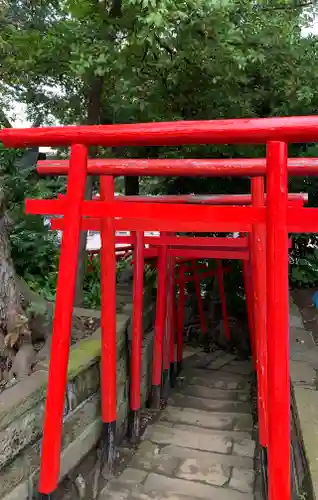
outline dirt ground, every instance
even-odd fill
[[[304,325],[306,329],[312,332],[313,338],[318,347],[318,309],[314,305],[312,299],[313,295],[317,290],[317,288],[308,288],[306,289],[295,289],[290,292],[295,302],[299,308],[303,319]]]

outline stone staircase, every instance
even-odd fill
[[[217,351],[210,354],[201,353],[187,358],[185,365],[185,375],[178,380],[178,386],[172,393],[167,406],[162,412],[158,420],[147,428],[139,448],[132,456],[127,466],[122,473],[108,483],[99,496],[101,500],[155,500],[167,499],[172,500],[202,499],[217,500],[250,500],[254,499],[255,481],[254,465],[255,443],[253,436],[253,425],[251,401],[251,385],[252,371],[250,362],[236,359],[234,355]]]

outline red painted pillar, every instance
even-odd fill
[[[161,387],[162,368],[163,354],[163,347],[166,315],[167,289],[167,276],[168,254],[168,249],[166,245],[159,248],[157,268],[157,295],[156,314],[154,340],[153,354],[152,383],[151,406],[156,409],[160,409]]]
[[[267,148],[267,305],[267,317],[268,375],[268,472],[269,500],[291,500],[290,447],[290,393],[289,358],[289,314],[288,291],[288,242],[287,219],[287,198],[288,194],[287,171],[287,145],[282,142],[274,141],[268,143]]]
[[[113,219],[107,217],[106,213],[101,222],[101,249],[100,253],[101,259],[101,323],[102,341],[101,350],[101,395],[102,417],[103,426],[102,433],[102,463],[105,470],[112,470],[115,453],[115,445],[117,412],[116,408],[117,398],[116,375],[117,342],[116,325],[116,268],[115,245],[115,237]],[[101,176],[100,181],[100,191],[101,199],[109,201],[114,200],[114,182],[113,177],[107,176]]]
[[[177,334],[177,375],[182,371],[183,359],[183,343],[184,321],[185,295],[185,264],[181,262],[179,270],[179,295],[177,317],[177,329],[178,327]]]
[[[199,314],[201,333],[205,336],[207,332],[207,328],[205,316],[204,311],[203,302],[201,294],[200,280],[198,274],[198,268],[197,263],[196,261],[192,261],[192,266],[194,278],[196,292],[197,302]]]
[[[71,151],[64,219],[64,229],[62,238],[55,308],[47,394],[45,411],[39,484],[39,498],[43,500],[51,498],[53,493],[57,487],[60,469],[60,460],[62,429],[66,386],[67,380],[67,370],[71,337],[73,303],[74,301],[79,245],[79,240],[81,228],[81,209],[84,198],[86,177],[88,152],[86,146],[76,144],[71,146]]]
[[[220,296],[221,302],[222,311],[224,327],[224,333],[225,337],[229,342],[230,338],[230,334],[229,323],[227,308],[226,298],[224,284],[224,277],[222,261],[223,260],[217,259],[216,263],[217,265],[217,278]]]
[[[165,401],[167,398],[170,367],[171,340],[172,332],[172,277],[172,258],[169,254],[169,247],[168,249],[168,263],[166,272],[167,276],[166,311],[165,326],[164,339],[163,362],[162,389],[162,397]]]
[[[256,369],[256,356],[255,337],[254,314],[254,309],[252,281],[251,264],[251,260],[242,260],[243,271],[244,285],[246,299],[247,313],[248,324],[249,328],[252,357],[254,366]]]
[[[172,256],[171,260],[170,291],[170,306],[171,310],[170,315],[170,369],[169,374],[170,386],[173,388],[176,382],[176,359],[175,355],[176,335],[176,271],[175,258]]]
[[[141,232],[136,232],[135,237],[134,260],[133,304],[132,327],[131,371],[130,402],[131,408],[130,437],[133,443],[138,442],[140,438],[140,419],[141,397],[141,377],[142,355],[143,311],[144,266],[144,234]]]
[[[254,224],[251,237],[252,246],[251,251],[253,288],[254,296],[254,315],[255,329],[256,359],[257,382],[258,388],[258,404],[259,432],[260,446],[267,447],[267,347],[267,339],[266,280],[266,229],[264,224]],[[264,184],[264,179],[261,177],[251,179],[252,205],[255,207],[261,207],[265,205]]]

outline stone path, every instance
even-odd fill
[[[159,500],[163,499],[176,500],[204,499],[215,500],[252,500],[254,496],[254,463],[255,443],[252,437],[252,421],[250,395],[250,385],[251,367],[249,362],[236,360],[232,354],[216,353],[197,355],[187,362],[184,379],[172,393],[167,406],[157,422],[149,426],[138,449],[121,475],[109,482],[100,495],[100,500]]]

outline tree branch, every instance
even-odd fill
[[[267,11],[288,10],[293,10],[307,7],[316,5],[317,4],[316,0],[313,1],[312,1],[297,3],[295,1],[294,5],[281,5],[265,7],[259,5],[255,6],[258,10],[263,11]]]
[[[109,16],[112,18],[118,18],[122,17],[122,0],[113,0],[112,2],[112,6],[110,10]]]
[[[12,125],[9,120],[5,114],[3,110],[0,110],[0,126],[7,128],[12,128]]]

